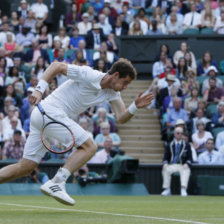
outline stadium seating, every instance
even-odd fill
[[[195,35],[199,34],[199,30],[194,28],[187,28],[189,29],[185,29],[183,32],[183,34],[191,35]]]

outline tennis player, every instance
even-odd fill
[[[122,58],[115,62],[107,73],[103,73],[86,66],[79,66],[72,64],[67,64],[58,62],[54,62],[47,68],[32,95],[32,103],[36,104],[40,102],[46,113],[52,117],[66,124],[72,131],[74,135],[77,150],[73,152],[66,162],[63,167],[59,169],[54,177],[39,188],[42,192],[54,198],[62,203],[69,205],[74,205],[75,201],[66,193],[65,184],[70,175],[76,171],[86,163],[95,153],[98,148],[87,132],[73,120],[70,118],[79,114],[88,108],[99,104],[107,100],[111,103],[112,109],[115,114],[116,118],[119,123],[125,123],[132,118],[135,113],[139,108],[143,108],[149,105],[153,99],[152,92],[145,95],[141,93],[137,96],[134,102],[127,108],[125,106],[120,95],[120,91],[124,90],[136,77],[137,73],[131,62]],[[31,115],[30,134],[25,145],[23,157],[18,163],[7,166],[0,169],[0,184],[30,174],[36,168],[47,151],[43,146],[41,139],[42,115],[36,106]],[[42,101],[42,96],[46,89],[49,81],[59,73],[63,74],[70,78]],[[54,135],[60,139],[63,135],[58,128]]]

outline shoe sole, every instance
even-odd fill
[[[47,196],[52,197],[59,202],[66,205],[72,206],[76,203],[73,203],[73,204],[66,201],[62,199],[52,195],[43,189],[40,189],[42,193],[46,195]]]

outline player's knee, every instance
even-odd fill
[[[29,175],[38,165],[38,164],[30,160],[26,160],[22,159],[23,160],[19,161],[18,166],[18,170],[20,170],[21,174],[25,175]]]

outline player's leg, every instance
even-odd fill
[[[36,162],[26,159],[22,158],[19,162],[15,164],[9,165],[0,169],[0,183],[3,183],[8,182],[20,177],[25,176],[31,173],[38,165]]]

